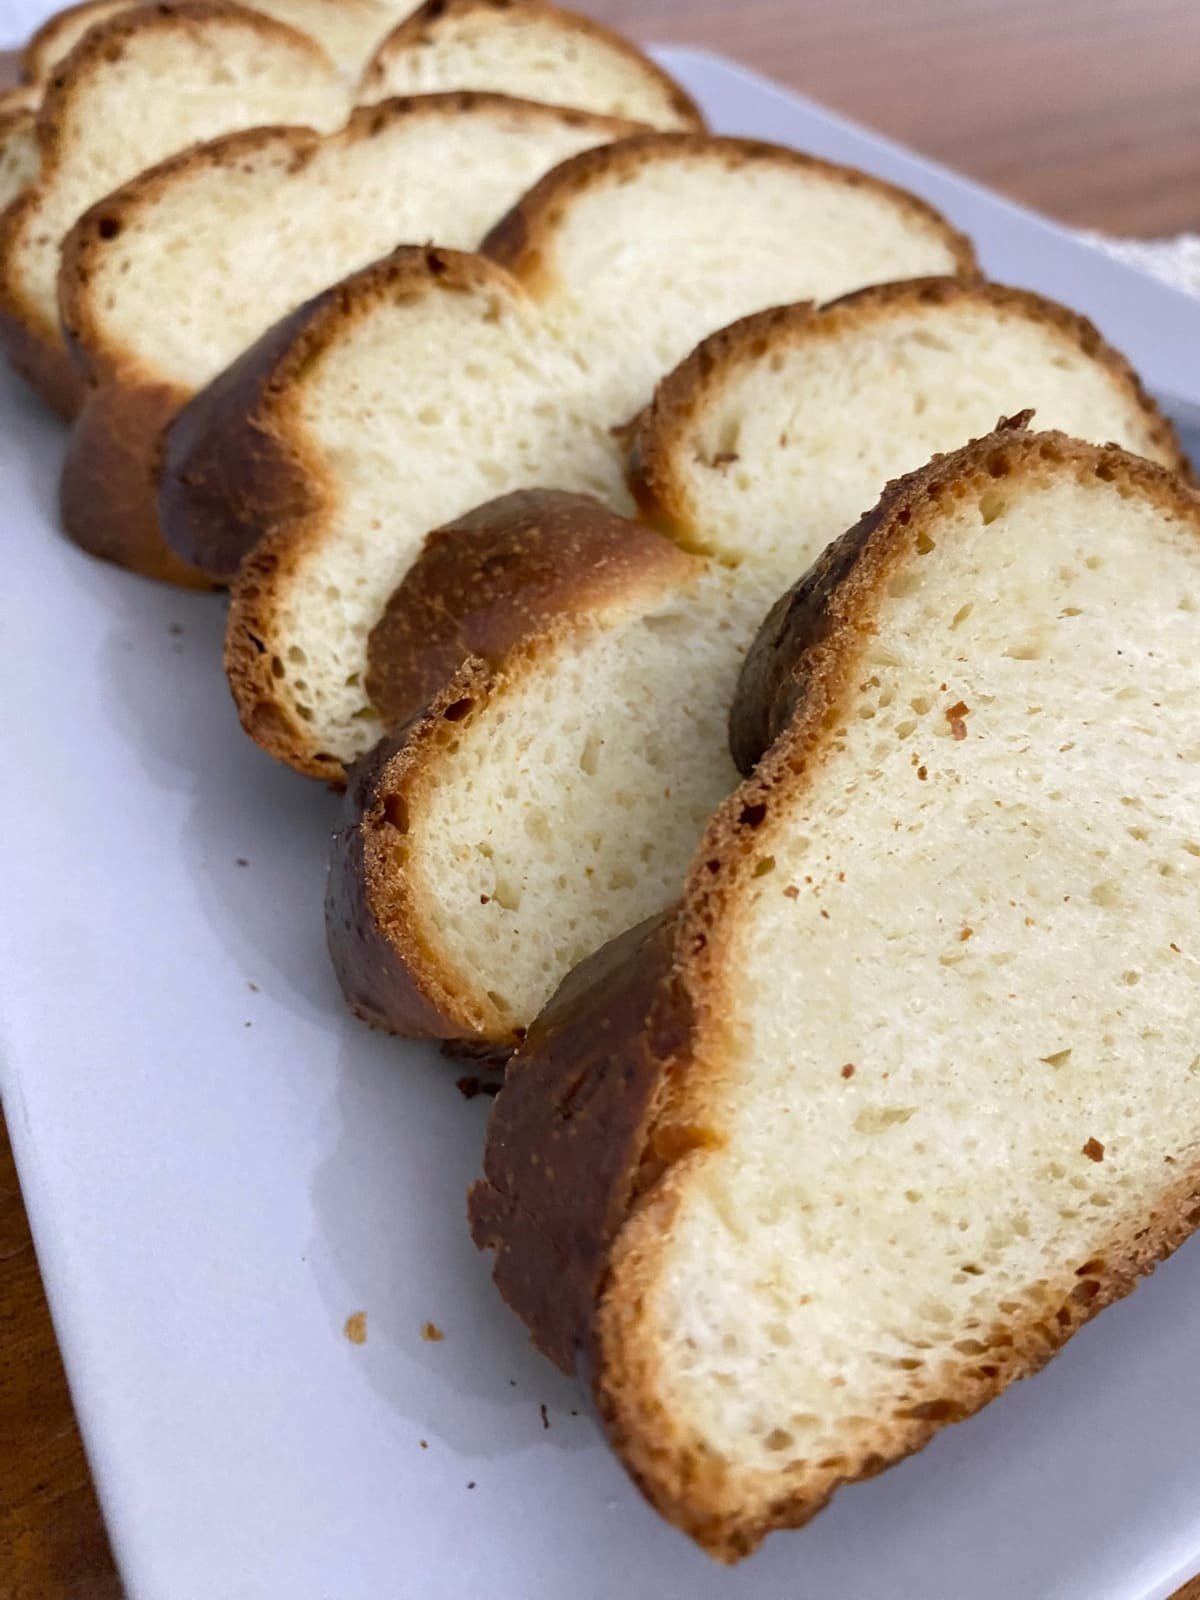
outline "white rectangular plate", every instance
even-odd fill
[[[1200,1566],[1199,1252],[1189,1245],[1139,1293],[1086,1329],[1046,1372],[873,1483],[847,1491],[803,1534],[778,1536],[737,1571],[717,1569],[647,1510],[601,1441],[581,1391],[532,1353],[465,1234],[464,1191],[476,1171],[488,1101],[464,1102],[451,1067],[431,1051],[373,1035],[345,1015],[325,957],[321,905],[332,798],[274,766],[239,733],[218,668],[223,602],[166,591],[89,561],[56,535],[54,502],[62,435],[8,378],[0,384],[0,528],[7,557],[2,616],[4,915],[0,922],[1,1086],[44,1274],[91,1461],[131,1600],[562,1600],[689,1596],[689,1600],[1158,1600]],[[1182,351],[1199,348],[1194,307],[1092,254],[1056,230],[715,59],[674,51],[663,57],[700,95],[717,123],[864,165],[926,193],[980,240],[989,267],[1088,309],[1161,387],[1183,395]],[[357,1311],[367,1312],[367,1343],[349,1343],[342,1326]]]

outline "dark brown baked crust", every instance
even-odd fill
[[[369,641],[367,694],[386,728],[399,728],[421,712],[469,656],[497,666],[515,646],[564,617],[581,612],[655,571],[685,575],[692,565],[677,547],[654,532],[615,514],[589,495],[553,490],[520,490],[484,505],[429,535],[421,555],[394,592]]]
[[[243,556],[264,538],[277,520],[304,518],[321,504],[321,496],[282,430],[274,424],[272,403],[291,372],[301,363],[294,346],[310,328],[318,328],[340,292],[334,288],[306,303],[271,328],[211,384],[186,403],[166,428],[158,484],[158,518],[171,551],[182,561],[219,583],[234,579]]]
[[[778,734],[755,771],[717,812],[697,854],[678,912],[654,929],[648,946],[634,939],[608,948],[566,981],[515,1057],[489,1123],[484,1179],[472,1190],[470,1209],[476,1242],[496,1250],[496,1280],[540,1347],[568,1370],[582,1354],[610,1440],[640,1487],[659,1511],[723,1561],[745,1556],[773,1528],[801,1526],[845,1483],[865,1478],[921,1446],[943,1425],[971,1414],[1014,1380],[1036,1371],[1095,1312],[1125,1293],[1200,1224],[1200,1163],[1180,1159],[1151,1214],[1117,1224],[1086,1262],[1064,1264],[1060,1280],[1039,1286],[1034,1308],[979,1336],[959,1362],[911,1385],[903,1408],[862,1445],[826,1463],[791,1463],[749,1497],[683,1419],[665,1411],[654,1382],[654,1356],[641,1339],[642,1293],[655,1276],[657,1242],[666,1230],[691,1157],[722,1139],[709,1125],[701,1047],[709,1022],[725,1013],[721,979],[729,912],[756,872],[772,810],[819,760],[853,690],[879,600],[893,571],[911,557],[924,524],[946,500],[984,491],[995,480],[1051,469],[1123,484],[1200,527],[1200,497],[1167,470],[1111,446],[1094,448],[1055,434],[1026,434],[1019,419],[891,485],[880,505],[849,532],[773,612],[743,677],[736,716],[761,739]],[[575,1116],[572,1069],[596,1101],[596,1112]]]
[[[1106,343],[1090,321],[1055,302],[1028,291],[982,281],[939,277],[868,286],[820,306],[801,304],[773,308],[742,318],[708,337],[660,383],[652,400],[632,426],[626,477],[642,517],[688,548],[707,550],[704,528],[695,525],[677,471],[678,452],[696,415],[704,409],[710,388],[720,389],[731,372],[760,361],[765,353],[841,335],[849,326],[860,326],[913,306],[950,307],[973,303],[1053,327],[1089,359],[1103,364],[1144,417],[1150,442],[1159,460],[1190,478],[1192,470],[1173,426],[1151,398],[1125,356]]]
[[[185,563],[163,541],[158,522],[158,451],[167,424],[176,414],[185,395],[169,384],[110,384],[90,391],[69,437],[60,483],[60,516],[63,529],[76,544],[93,555],[150,578],[182,587],[205,590],[218,586],[212,578]]]
[[[672,1010],[669,989],[660,995],[674,956],[674,911],[670,910],[616,938],[570,973],[540,1016],[510,1067],[489,1122],[483,1177],[470,1191],[468,1216],[476,1245],[495,1250],[494,1279],[504,1299],[528,1324],[538,1347],[563,1370],[573,1372],[591,1327],[611,1246],[631,1208],[663,1081],[663,1051],[669,1058],[675,1029],[686,1025]],[[603,1008],[604,1027],[594,1027],[598,1004]],[[572,1196],[569,1206],[561,1205],[561,1193]]]
[[[710,160],[719,153],[730,171],[739,171],[761,163],[785,164],[832,178],[853,189],[867,189],[885,196],[928,228],[930,234],[943,240],[953,257],[959,277],[970,282],[978,276],[979,268],[971,241],[955,229],[931,206],[913,194],[856,169],[765,142],[727,137],[700,141],[684,133],[650,132],[607,146],[583,152],[559,164],[534,185],[485,238],[480,251],[507,268],[535,293],[546,269],[546,245],[553,236],[562,209],[587,190],[618,175],[632,175],[666,154],[693,147],[699,159]]]
[[[676,81],[627,38],[585,15],[562,10],[542,0],[427,0],[413,14],[398,24],[379,46],[361,76],[360,97],[364,99],[387,80],[383,58],[398,49],[421,48],[436,45],[441,30],[468,15],[507,17],[526,15],[545,17],[561,26],[565,38],[572,34],[583,40],[597,41],[626,58],[644,74],[660,82],[685,131],[703,132],[707,126],[699,106]]]
[[[422,914],[421,891],[410,881],[408,836],[411,822],[428,804],[424,787],[436,775],[443,751],[475,717],[483,715],[508,672],[520,672],[574,623],[645,588],[671,588],[692,572],[693,560],[660,535],[620,518],[586,495],[536,489],[501,497],[432,535],[424,553],[395,594],[381,628],[388,634],[384,687],[376,703],[386,725],[400,729],[353,769],[330,862],[326,930],[334,966],[349,1006],[360,1017],[403,1036],[432,1037],[503,1057],[518,1043],[523,1033],[463,981]]]

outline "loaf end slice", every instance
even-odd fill
[[[1200,1086],[1194,1045],[1200,995],[1189,957],[1200,899],[1200,721],[1191,684],[1200,600],[1200,500],[1175,474],[1121,451],[1008,427],[901,480],[827,555],[765,624],[742,694],[770,697],[779,733],[758,768],[714,816],[672,919],[573,976],[515,1058],[489,1128],[485,1176],[470,1200],[476,1241],[496,1250],[496,1279],[541,1346],[567,1367],[583,1352],[612,1444],[656,1508],[723,1561],[746,1555],[771,1529],[803,1525],[840,1485],[874,1474],[1039,1367],[1096,1311],[1128,1290],[1200,1223]]]

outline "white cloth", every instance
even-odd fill
[[[1095,234],[1085,234],[1087,240],[1123,262],[1148,273],[1183,291],[1200,296],[1200,234],[1186,234],[1174,239],[1149,241],[1113,238]]]

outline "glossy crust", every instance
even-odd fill
[[[191,587],[211,588],[233,579],[243,551],[257,541],[258,527],[236,517],[210,516],[212,499],[203,487],[190,496],[183,481],[164,492],[178,495],[178,529],[194,528],[201,563],[197,565],[168,544],[159,515],[159,482],[166,431],[194,392],[165,384],[107,336],[102,316],[97,316],[94,276],[113,240],[175,184],[201,168],[233,166],[265,150],[282,149],[288,160],[287,176],[300,177],[323,148],[372,140],[397,123],[411,118],[451,120],[495,107],[513,116],[550,117],[570,125],[589,124],[618,137],[635,125],[487,93],[460,91],[437,95],[398,98],[357,109],[343,129],[324,137],[306,128],[257,128],[238,132],[185,151],[142,174],[86,212],[65,240],[59,286],[63,327],[73,359],[91,385],[87,405],[65,464],[61,496],[65,532],[86,550],[146,575]],[[220,542],[233,540],[233,552]],[[201,408],[192,419],[209,415]]]
[[[584,15],[562,10],[541,0],[429,0],[398,25],[379,45],[361,78],[359,98],[365,100],[384,89],[387,81],[386,59],[393,54],[435,46],[443,29],[451,29],[460,19],[473,15],[496,18],[534,16],[550,21],[561,28],[565,49],[573,36],[584,41],[597,41],[628,60],[630,66],[661,85],[684,131],[703,132],[707,126],[699,106],[676,81],[627,38]]]
[[[921,1446],[945,1423],[967,1417],[1013,1381],[1037,1370],[1095,1312],[1122,1295],[1200,1225],[1200,1162],[1180,1158],[1153,1211],[1117,1223],[1084,1263],[1066,1262],[1035,1308],[982,1336],[986,1348],[911,1381],[901,1413],[881,1421],[873,1436],[820,1466],[796,1463],[768,1477],[742,1477],[714,1457],[683,1416],[666,1412],[658,1396],[653,1339],[642,1321],[643,1295],[664,1268],[663,1240],[691,1167],[722,1139],[705,1095],[704,1040],[725,1009],[726,917],[753,876],[770,810],[819,763],[857,679],[857,666],[887,581],[913,552],[921,528],[944,499],[978,495],[994,480],[1051,469],[1118,481],[1194,522],[1200,538],[1200,498],[1168,471],[1110,446],[1096,449],[1055,434],[1023,434],[1021,419],[889,486],[879,506],[844,536],[778,606],[765,624],[741,682],[735,717],[759,736],[744,736],[745,751],[777,734],[756,772],[717,812],[696,857],[680,909],[649,940],[610,947],[568,979],[514,1060],[489,1125],[484,1178],[472,1191],[470,1209],[476,1243],[496,1250],[495,1275],[502,1294],[530,1326],[535,1343],[568,1370],[582,1357],[612,1444],[643,1491],[660,1512],[722,1561],[745,1556],[771,1529],[801,1526],[841,1484],[869,1476]]]
[[[272,40],[286,35],[326,60],[318,45],[306,35],[251,10],[219,0],[165,0],[152,6],[135,6],[96,24],[51,74],[36,121],[41,160],[41,177],[0,215],[0,343],[15,366],[58,414],[68,419],[77,414],[85,398],[86,386],[70,355],[56,319],[48,320],[40,308],[31,305],[7,267],[14,245],[39,210],[45,186],[51,183],[59,163],[64,136],[73,119],[72,100],[78,88],[96,72],[102,73],[131,36],[175,30],[180,22],[202,25],[208,18],[234,18]]]
[[[424,789],[436,776],[443,752],[513,679],[538,668],[542,656],[581,620],[643,591],[671,590],[691,572],[694,561],[661,536],[615,515],[590,497],[553,491],[522,491],[490,503],[436,533],[395,595],[381,627],[387,638],[384,716],[392,727],[413,718],[352,770],[331,857],[327,898],[327,936],[335,970],[350,1008],[363,1019],[401,1035],[438,1038],[503,1056],[517,1044],[522,1032],[439,955],[439,936],[424,916],[420,893],[407,870],[409,821],[427,801]]]
[[[1134,407],[1143,413],[1155,459],[1189,477],[1192,471],[1173,426],[1149,396],[1126,358],[1106,343],[1092,323],[1064,307],[1031,292],[982,281],[930,277],[867,287],[819,307],[807,304],[779,307],[750,315],[714,333],[660,383],[654,397],[633,426],[627,473],[630,487],[643,518],[688,548],[706,550],[703,527],[697,524],[689,506],[687,487],[678,470],[680,453],[689,449],[691,424],[705,408],[711,391],[719,393],[738,366],[754,366],[769,345],[772,351],[812,344],[915,306],[950,307],[967,303],[1014,314],[1052,327],[1090,359],[1104,364]]]
[[[652,131],[622,142],[618,150],[611,146],[583,152],[548,172],[495,226],[482,243],[481,252],[505,266],[535,293],[548,280],[550,246],[563,208],[591,188],[607,181],[615,170],[630,175],[675,151],[693,147],[708,160],[718,152],[731,172],[761,164],[784,165],[838,179],[850,188],[868,189],[885,196],[927,226],[929,233],[943,240],[957,263],[957,276],[970,281],[978,276],[978,265],[970,239],[953,228],[935,209],[913,194],[860,171],[762,141],[724,137],[714,141],[697,141],[692,135]]]
[[[521,490],[489,502],[429,535],[420,557],[393,594],[369,641],[367,686],[370,699],[386,728],[400,728],[423,710],[469,656],[497,665],[521,642],[550,628],[562,617],[582,613],[647,581],[684,579],[693,562],[661,535],[619,516],[588,495],[555,490]]]

